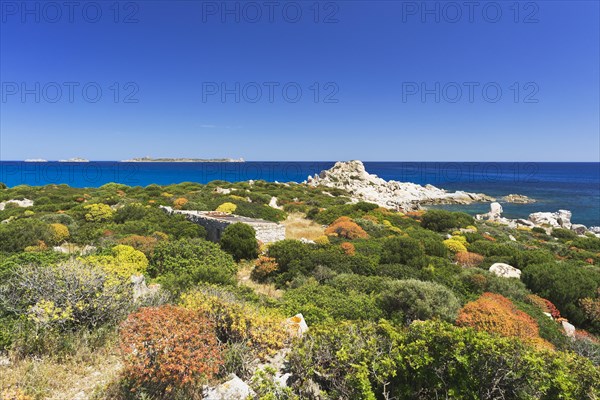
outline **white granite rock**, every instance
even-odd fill
[[[231,374],[229,380],[215,387],[206,389],[203,395],[203,400],[245,400],[250,396],[255,396],[255,393],[247,384],[234,374]]]
[[[0,211],[4,210],[7,204],[14,204],[19,207],[28,208],[26,207],[31,207],[35,204],[32,200],[26,199],[22,199],[24,200],[10,200],[2,202],[0,202]]]
[[[562,326],[564,330],[566,335],[569,337],[574,337],[575,335],[576,328],[566,320],[563,320],[562,322]]]
[[[494,263],[488,270],[498,276],[508,278],[515,278],[520,279],[521,274],[520,270],[508,264],[502,263]]]

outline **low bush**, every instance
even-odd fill
[[[492,293],[484,293],[480,298],[473,302],[468,303],[461,309],[457,321],[457,325],[471,327],[476,329],[509,337],[516,337],[528,342],[533,343],[540,340],[539,335],[539,328],[534,319],[524,312],[519,310],[510,300],[503,296]]]
[[[120,347],[123,354],[125,376],[153,395],[165,399],[175,398],[185,393],[202,390],[200,384],[205,383],[217,374],[223,362],[221,349],[215,333],[213,322],[202,313],[175,306],[166,305],[159,307],[143,308],[132,314],[121,324],[120,335],[121,340]]]
[[[151,258],[148,271],[151,276],[156,278],[166,289],[178,294],[199,283],[203,282],[219,284],[233,284],[237,268],[233,258],[222,250],[217,244],[201,239],[183,239],[176,241],[162,242],[157,245]]]
[[[423,214],[421,221],[421,226],[427,229],[439,232],[444,232],[451,229],[460,228],[464,228],[470,225],[473,225],[474,221],[473,217],[465,213],[459,212],[452,212],[444,210],[429,210]]]
[[[244,259],[255,259],[258,255],[258,243],[255,230],[249,225],[242,223],[235,223],[226,227],[221,237],[220,242],[221,248],[228,253],[237,261]]]
[[[395,263],[408,265],[413,263],[413,261],[425,255],[423,247],[418,240],[408,237],[393,237],[384,241],[381,252],[380,263],[385,264],[393,264]]]
[[[253,305],[240,300],[233,294],[221,288],[213,286],[206,286],[182,296],[182,305],[186,308],[202,312],[209,316],[215,323],[216,332],[221,342],[226,343],[245,343],[256,357],[263,358],[272,354],[283,347],[288,336],[284,322],[285,318],[280,314],[270,309]]]
[[[400,321],[405,324],[409,324],[413,321],[437,318],[448,321],[454,321],[460,307],[460,303],[454,294],[446,287],[438,283],[409,279],[410,280],[391,281],[382,294],[381,301],[382,307],[389,318]]]
[[[353,220],[348,217],[343,216],[335,220],[325,231],[325,235],[332,235],[342,237],[350,240],[362,238],[367,238],[368,234],[357,224]]]

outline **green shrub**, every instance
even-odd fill
[[[309,325],[330,321],[353,320],[376,320],[382,316],[381,310],[377,307],[375,297],[355,292],[342,292],[330,286],[320,285],[313,281],[306,284],[298,288],[287,290],[284,295],[282,301],[282,309],[289,315],[294,315],[301,312]]]
[[[594,399],[600,390],[600,371],[587,360],[569,353],[537,350],[516,339],[502,338],[464,328],[458,328],[443,322],[427,321],[413,323],[404,331],[383,321],[378,324],[358,323],[339,323],[311,328],[304,340],[297,342],[289,357],[291,371],[298,378],[293,387],[302,398],[314,398],[310,389],[316,383],[330,398],[359,399],[397,398],[402,399],[431,399],[450,398],[473,399],[518,399],[533,398],[547,400],[559,398]]]
[[[578,304],[580,299],[588,297],[594,298],[600,285],[600,273],[598,269],[576,266],[566,263],[551,263],[547,264],[532,265],[524,270],[521,278],[528,288],[540,296],[549,300],[556,305],[563,315],[577,325],[586,326],[586,319]]]
[[[233,284],[236,271],[236,265],[232,257],[220,249],[217,244],[200,239],[182,239],[177,241],[161,242],[155,247],[148,270],[150,275],[157,278],[167,289],[175,293],[180,293],[201,282],[220,284]]]
[[[258,255],[258,244],[255,230],[249,225],[242,223],[236,223],[227,226],[222,235],[220,241],[221,248],[228,253],[231,254],[236,261],[240,261],[242,259],[255,259]]]
[[[408,237],[393,237],[386,240],[383,244],[380,260],[380,263],[387,264],[397,263],[409,265],[416,259],[425,255],[422,244],[418,240]]]
[[[428,210],[422,217],[421,226],[424,228],[439,232],[443,232],[450,229],[463,228],[474,224],[474,218],[467,214],[460,212],[452,212],[444,210]]]
[[[47,266],[33,264],[20,266],[13,270],[9,278],[0,288],[0,300],[3,308],[13,315],[25,318],[41,330],[52,330],[65,331],[84,328],[94,329],[106,324],[113,324],[121,319],[131,310],[132,292],[128,281],[115,281],[102,268],[83,264],[77,261],[71,261],[60,264]]]
[[[436,318],[448,321],[453,321],[456,317],[461,304],[451,290],[443,285],[432,282],[426,282],[415,279],[392,281],[383,292],[381,300],[382,307],[390,318],[401,321],[408,324],[416,320],[422,320]]]
[[[551,235],[554,237],[565,240],[572,240],[576,238],[577,234],[573,231],[561,228],[556,228],[552,230]]]

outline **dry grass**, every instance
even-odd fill
[[[263,284],[252,281],[250,277],[251,272],[254,265],[253,262],[245,262],[241,263],[237,275],[238,284],[246,286],[252,289],[257,293],[270,297],[278,299],[282,297],[283,291],[278,289],[272,284]]]
[[[59,359],[50,356],[41,358],[29,357],[18,360],[13,360],[9,366],[0,366],[0,394],[16,389],[36,400],[42,399],[55,400],[88,399],[97,390],[116,378],[121,369],[120,359],[115,341],[116,337],[103,347],[94,351],[84,346],[79,347],[76,354],[67,358]]]
[[[296,239],[298,240],[302,238],[313,240],[324,235],[324,227],[311,220],[305,218],[305,215],[301,213],[291,213],[282,223],[286,228],[286,239]]]

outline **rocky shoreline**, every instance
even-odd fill
[[[418,210],[427,205],[456,204],[491,203],[490,212],[476,216],[481,220],[487,220],[516,228],[520,226],[529,228],[538,227],[545,229],[549,233],[552,229],[559,228],[571,230],[580,235],[590,232],[600,237],[600,227],[594,227],[588,228],[583,225],[570,223],[571,212],[567,210],[560,210],[554,213],[548,212],[531,213],[527,219],[509,219],[502,216],[502,207],[494,197],[481,193],[471,193],[463,191],[449,192],[431,185],[420,185],[408,182],[388,181],[366,171],[362,162],[358,160],[338,162],[330,169],[308,177],[304,183],[310,186],[320,186],[341,189],[351,194],[353,202],[364,201],[374,203],[384,207],[404,212]],[[505,202],[519,204],[535,203],[535,200],[521,194],[508,194],[500,199]]]

